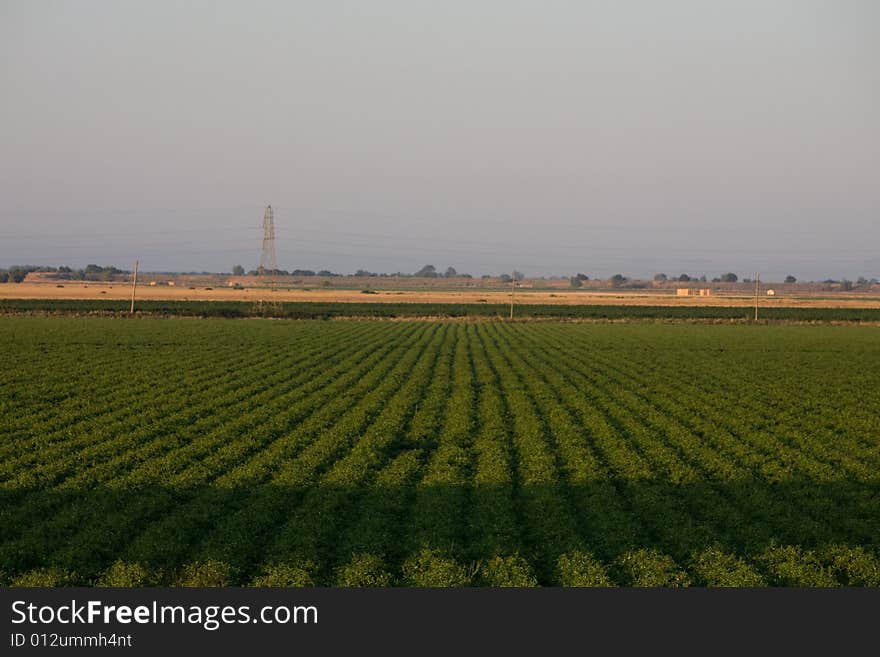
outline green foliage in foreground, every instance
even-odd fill
[[[435,317],[446,318],[505,318],[509,316],[509,305],[481,303],[357,303],[297,302],[259,303],[236,301],[137,301],[137,315],[146,315],[219,318],[270,317],[288,319],[379,318]],[[651,320],[674,319],[750,321],[755,314],[752,307],[596,305],[552,305],[518,304],[514,310],[518,319],[542,318],[611,320],[622,319],[642,319]],[[28,313],[129,315],[130,301],[107,300],[28,299],[0,299],[0,315]],[[880,308],[780,308],[761,308],[761,320],[816,322],[857,322],[880,321]]]
[[[880,574],[880,337],[875,327],[837,326],[403,322],[244,322],[55,317],[3,317],[0,328],[0,586],[315,586],[879,586]]]

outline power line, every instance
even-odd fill
[[[257,206],[241,206],[237,207],[202,208],[173,208],[169,207],[151,208],[83,208],[56,210],[0,209],[0,217],[75,216],[91,215],[106,216],[123,214],[136,215],[225,214],[237,214],[246,216],[254,212]],[[352,210],[337,208],[275,205],[275,208],[302,216],[311,214],[344,216],[362,219],[367,218],[410,224],[417,223],[435,226],[439,223],[449,222],[449,217],[431,217],[408,213],[398,214],[360,209]],[[585,225],[581,221],[559,220],[553,222],[553,227],[595,232],[631,233],[634,227],[631,222],[622,219],[616,223]],[[741,233],[744,224],[728,224],[720,226],[701,226],[679,225],[671,223],[656,227],[667,233],[704,233],[715,235],[726,233]],[[477,223],[510,226],[510,217],[490,216],[481,213],[478,219],[463,217],[470,224]],[[824,231],[798,226],[797,232],[798,236],[813,235],[825,235]],[[189,229],[192,232],[199,232],[203,229]],[[187,229],[178,229],[174,232],[181,232]],[[749,226],[756,225],[750,221]]]
[[[643,244],[623,246],[606,245],[601,248],[603,255],[610,251],[626,253],[632,255],[634,251],[661,251],[667,255],[672,254],[679,262],[683,256],[699,259],[715,254],[758,254],[802,258],[806,259],[816,255],[873,255],[877,251],[873,249],[854,249],[843,247],[804,250],[800,249],[795,252],[781,251],[777,248],[760,251],[743,248],[729,248],[723,249],[676,247]],[[363,234],[307,228],[301,229],[306,232],[321,232],[345,238],[360,238],[381,240],[381,244],[363,244],[367,248],[385,248],[396,245],[410,250],[441,254],[453,252],[441,249],[410,244],[404,236],[379,233]],[[181,245],[180,240],[173,239],[173,235],[188,233],[203,233],[205,229],[169,229],[146,232],[102,233],[96,238],[140,238],[150,236],[168,237],[168,240],[139,241],[138,244],[175,247]],[[460,253],[463,247],[475,248],[479,251],[485,251],[485,242],[426,237],[422,238],[411,238],[412,241],[446,244],[456,247],[455,253]],[[52,234],[52,240],[70,240],[89,242],[82,245],[58,245],[67,248],[94,248],[96,236],[79,233],[64,235]],[[569,243],[564,244],[548,244],[546,250],[570,250],[585,251],[584,255],[576,256],[582,260],[591,257],[588,246]],[[346,241],[298,238],[296,243],[353,246],[350,239]],[[45,245],[46,235],[7,235],[0,235],[4,240],[33,240]],[[493,246],[509,249],[524,248],[534,251],[535,245],[521,245],[493,242]],[[246,237],[227,239],[212,239],[211,242],[220,244],[241,243],[245,249]],[[258,228],[219,228],[224,232],[243,232],[254,233]],[[294,238],[277,238],[282,244]],[[210,250],[220,252],[219,248]]]
[[[297,258],[312,256],[356,258],[368,261],[400,262],[412,259],[412,255],[390,257],[370,252],[379,249],[386,253],[389,248],[425,253],[428,259],[441,258],[453,261],[471,260],[470,266],[489,267],[504,270],[509,260],[499,250],[510,256],[510,250],[527,250],[533,255],[538,248],[534,243],[527,246],[492,242],[490,251],[485,241],[384,234],[375,232],[363,233],[317,228],[306,224],[300,230],[307,233],[325,233],[339,239],[297,238],[295,253]],[[595,253],[595,243],[588,247],[567,241],[563,244],[551,242],[542,249],[547,257],[533,260],[518,258],[522,266],[541,270],[556,269],[563,263],[575,267],[632,267],[647,256],[656,263],[660,254],[665,261],[675,261],[675,268],[715,270],[720,267],[712,254],[736,255],[761,256],[762,252],[744,248],[713,249],[642,244],[621,247],[608,244]],[[119,231],[100,234],[97,238],[138,240],[134,246],[103,246],[101,250],[132,253],[135,248],[141,254],[213,255],[230,254],[243,255],[250,251],[250,238],[213,239],[211,243],[239,245],[232,248],[194,248],[173,236],[205,232],[202,228],[159,228],[148,231]],[[789,252],[771,248],[762,253],[785,260],[780,266],[784,268],[797,268],[800,261],[812,263],[814,253],[832,257],[870,255],[869,262],[858,262],[858,267],[873,266],[874,249],[853,249],[837,247],[816,250]],[[270,271],[277,270],[273,209],[269,205],[264,214],[261,268]],[[65,251],[87,249],[94,253],[97,249],[95,236],[79,232],[51,236],[57,240],[88,240],[83,244],[75,243],[55,247]],[[4,236],[5,242],[32,239],[45,246],[47,235],[32,236],[17,234]],[[236,226],[215,228],[224,233],[254,233],[258,226]],[[624,226],[605,227],[587,226],[583,230],[632,230]],[[213,210],[166,210],[176,214],[214,211]],[[330,250],[302,248],[304,245],[330,246]],[[283,245],[293,238],[280,238]],[[354,217],[359,213],[341,211]],[[360,244],[352,244],[353,240],[365,240]],[[138,210],[144,214],[156,210]],[[580,251],[576,254],[563,252],[572,250]],[[434,246],[422,246],[428,241]],[[333,249],[338,244],[343,250]],[[372,239],[382,242],[371,244]],[[732,264],[723,267],[738,267]]]

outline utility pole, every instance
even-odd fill
[[[134,313],[136,289],[138,269],[138,261],[136,258],[134,269],[132,288],[131,302],[130,313],[132,314]]]
[[[514,316],[514,300],[516,281],[516,270],[514,269],[511,276],[512,280],[511,302],[510,307],[510,320],[513,320]]]
[[[755,275],[755,309],[754,307],[755,313],[754,318],[756,323],[758,320],[758,312],[759,296],[759,292],[760,276],[758,272]]]

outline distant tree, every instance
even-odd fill
[[[707,282],[707,279],[706,275],[702,275],[699,280],[702,282]]]
[[[714,277],[711,282],[716,283],[720,283],[721,281],[720,277]]]
[[[509,283],[513,280],[509,274],[502,274],[500,277],[501,282],[505,283]]]
[[[859,276],[857,279],[856,284],[859,286],[865,286],[869,284],[869,282],[867,278],[863,276]]]
[[[729,272],[724,274],[720,276],[721,282],[730,283],[735,283],[738,281],[738,277],[735,273]]]
[[[243,276],[245,272],[243,266],[237,264],[233,266],[232,270],[232,274],[236,276]]]
[[[525,275],[522,273],[514,269],[513,273],[513,277],[514,277],[516,281],[520,281],[524,279]]]
[[[332,272],[328,270],[321,270],[317,272],[318,277],[319,276],[326,277],[334,276],[336,275]]]
[[[681,282],[689,282],[691,279],[690,275],[684,274],[680,274],[677,280]]]
[[[841,290],[845,291],[849,291],[853,289],[853,285],[852,281],[844,279],[841,283]]]
[[[8,270],[8,279],[15,283],[22,283],[26,276],[28,272],[25,268],[21,267],[13,267]]]
[[[664,282],[668,280],[667,274],[663,273],[658,273],[654,275],[653,280],[657,282]]]
[[[577,279],[581,281],[585,281],[590,280],[588,276],[582,273],[578,273],[576,276]]]
[[[481,279],[489,279],[493,277],[489,274],[483,274],[482,276],[481,274]]]
[[[437,277],[436,268],[432,265],[426,265],[413,275],[419,277]]]
[[[446,270],[444,276],[448,278],[450,278],[458,276],[458,274],[455,268],[451,266],[449,266]]]
[[[581,288],[583,285],[583,281],[576,276],[570,278],[570,283],[571,287],[576,288]]]
[[[784,282],[788,284],[792,284],[797,282],[797,280],[795,276],[789,274],[785,277]]]
[[[612,287],[619,287],[623,285],[628,279],[621,274],[616,274],[610,278]]]
[[[5,283],[9,281],[9,276],[8,272],[4,271],[0,271],[0,283]]]
[[[366,270],[358,269],[355,274],[356,277],[373,277],[377,276],[377,274]]]

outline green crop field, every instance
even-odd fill
[[[137,315],[230,318],[261,317],[293,319],[372,318],[481,318],[497,319],[509,317],[509,304],[477,303],[419,303],[281,302],[262,304],[240,301],[168,301],[144,300],[137,303]],[[514,310],[517,319],[594,320],[657,320],[753,322],[754,309],[748,306],[732,307],[718,306],[562,305],[518,304]],[[74,299],[0,299],[0,315],[52,314],[57,315],[111,315],[129,316],[130,301]],[[880,322],[880,308],[761,307],[760,320],[774,322]]]
[[[880,585],[880,329],[871,326],[409,322],[42,317],[1,317],[0,322],[0,585],[693,585]]]

